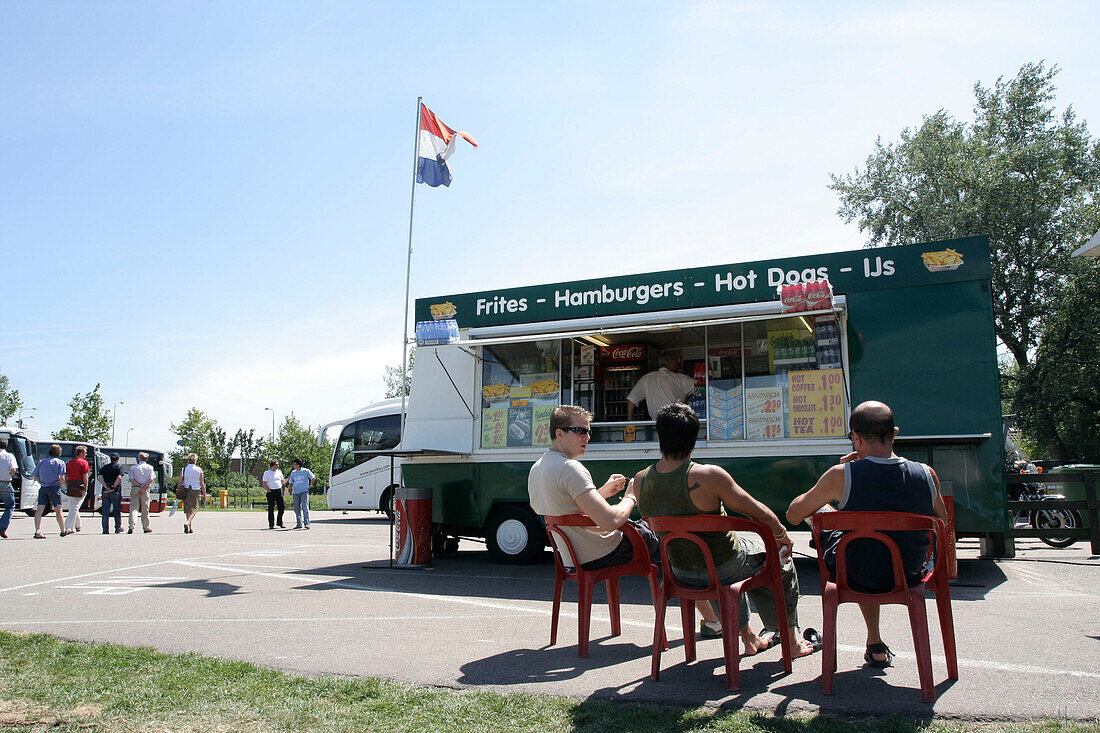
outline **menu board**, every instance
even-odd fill
[[[481,446],[487,448],[505,447],[507,443],[506,429],[507,427],[508,407],[483,409],[481,413],[482,419],[482,431]]]
[[[533,420],[534,432],[533,445],[542,446],[547,446],[551,443],[549,426],[550,418],[555,406],[537,406],[533,408]]]
[[[842,369],[823,369],[821,370],[793,371],[788,373],[789,433],[791,437],[836,437],[844,435],[844,389]]]
[[[781,386],[745,388],[746,422],[746,438],[752,440],[780,438],[784,437],[784,423],[783,390]]]
[[[512,406],[507,409],[507,445],[511,447],[531,445],[532,435],[532,408],[525,404],[521,406]]]

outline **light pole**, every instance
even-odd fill
[[[24,428],[24,419],[22,415],[24,411],[32,412],[37,411],[38,408],[34,407],[28,408],[19,408],[19,410],[16,423],[19,428],[22,429]],[[25,419],[30,419],[34,417],[32,414]]]
[[[111,440],[112,446],[115,445],[115,426],[117,414],[117,406],[125,403],[122,401],[116,401],[112,409],[112,436]]]
[[[276,418],[274,408],[266,407],[263,409],[266,411],[271,411],[272,415],[272,425],[271,438],[273,444],[275,441],[275,424]]]
[[[126,438],[126,447],[128,447],[129,443],[129,435],[134,429],[135,428],[131,427],[127,429]]]

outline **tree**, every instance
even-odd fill
[[[310,426],[303,425],[292,412],[280,425],[275,443],[269,447],[269,457],[279,460],[281,469],[288,474],[293,460],[302,459],[304,467],[308,468],[318,477],[318,485],[323,486],[328,484],[333,446],[326,438],[319,447],[316,433]]]
[[[0,425],[8,424],[10,418],[18,412],[24,406],[18,391],[10,389],[10,379],[5,375],[0,372]]]
[[[217,426],[216,421],[197,408],[191,408],[179,424],[170,425],[170,430],[179,437],[178,443],[180,450],[170,451],[170,456],[174,465],[181,466],[187,463],[187,455],[194,452],[198,458],[198,465],[207,471],[212,470],[215,462],[211,458],[215,451],[213,440]]]
[[[245,433],[243,429],[238,429],[234,438],[235,444],[240,453],[241,461],[241,473],[245,475],[252,475],[259,462],[267,445],[266,440],[262,437],[256,437],[254,428]]]
[[[100,393],[101,385],[97,383],[93,390],[83,395],[77,393],[70,402],[71,414],[67,426],[54,433],[53,437],[58,440],[73,441],[84,441],[103,445],[109,443],[112,424],[111,414],[105,409],[103,399]]]
[[[1015,397],[1020,429],[1046,448],[1052,457],[1100,464],[1100,367],[1100,330],[1095,325],[1100,317],[1100,262],[1076,263],[1073,272],[1065,281],[1061,297],[1042,325],[1040,342],[1033,365],[1023,368]]]
[[[1100,144],[1091,141],[1085,122],[1077,122],[1071,106],[1059,116],[1054,108],[1056,66],[1047,70],[1043,62],[1024,65],[1010,82],[999,78],[992,89],[975,84],[974,123],[961,123],[942,110],[925,117],[917,131],[904,130],[899,141],[885,146],[879,138],[864,170],[845,176],[832,175],[831,188],[838,193],[841,204],[838,212],[847,222],[857,219],[861,230],[869,232],[868,246],[894,245],[982,234],[990,235],[995,331],[1020,367],[1025,367],[1038,342],[1038,327],[1057,299],[1072,251],[1100,227]]]
[[[416,351],[415,347],[410,347],[408,351],[407,367],[403,380],[400,366],[385,366],[384,379],[386,386],[385,398],[394,398],[402,396],[402,388],[404,391],[404,395],[408,396],[410,392],[411,378],[414,360]]]

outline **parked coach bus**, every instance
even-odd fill
[[[35,512],[40,484],[32,477],[36,464],[36,445],[33,431],[27,431],[21,428],[5,426],[0,428],[0,437],[7,441],[7,449],[16,459],[19,469],[12,477],[16,510],[22,510],[27,514],[32,516]]]
[[[1000,392],[993,321],[988,238],[974,238],[677,270],[416,299],[418,347],[401,443],[401,485],[431,489],[435,537],[445,548],[457,537],[484,537],[495,561],[524,562],[539,556],[545,545],[544,525],[528,504],[527,471],[549,445],[548,417],[557,404],[579,404],[594,413],[592,439],[583,460],[599,486],[613,473],[632,474],[660,458],[651,414],[629,414],[625,398],[640,376],[670,358],[697,384],[689,400],[702,419],[703,431],[694,454],[697,460],[720,465],[782,518],[789,503],[852,447],[846,437],[851,406],[872,398],[887,402],[898,416],[898,453],[933,465],[954,503],[957,532],[995,545],[1011,529],[1004,490]],[[345,424],[332,473],[378,462],[388,467],[389,458],[346,450],[390,444],[353,421]],[[814,307],[793,298],[781,303],[779,287],[798,285]]]
[[[330,483],[326,496],[329,508],[335,510],[372,510],[382,512],[392,519],[393,515],[392,505],[394,488],[400,483],[400,462],[395,462],[392,478],[390,458],[371,456],[364,452],[387,450],[397,447],[400,439],[400,399],[391,399],[368,405],[347,419],[333,422],[320,428],[318,436],[319,445],[329,429],[339,426],[341,430],[336,442],[331,465]]]

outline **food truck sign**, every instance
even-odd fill
[[[836,294],[990,278],[989,238],[982,236],[938,242],[833,253],[783,259],[685,269],[416,299],[416,321],[455,319],[461,328],[502,325],[768,301],[777,298],[777,288],[786,284],[828,279]]]

